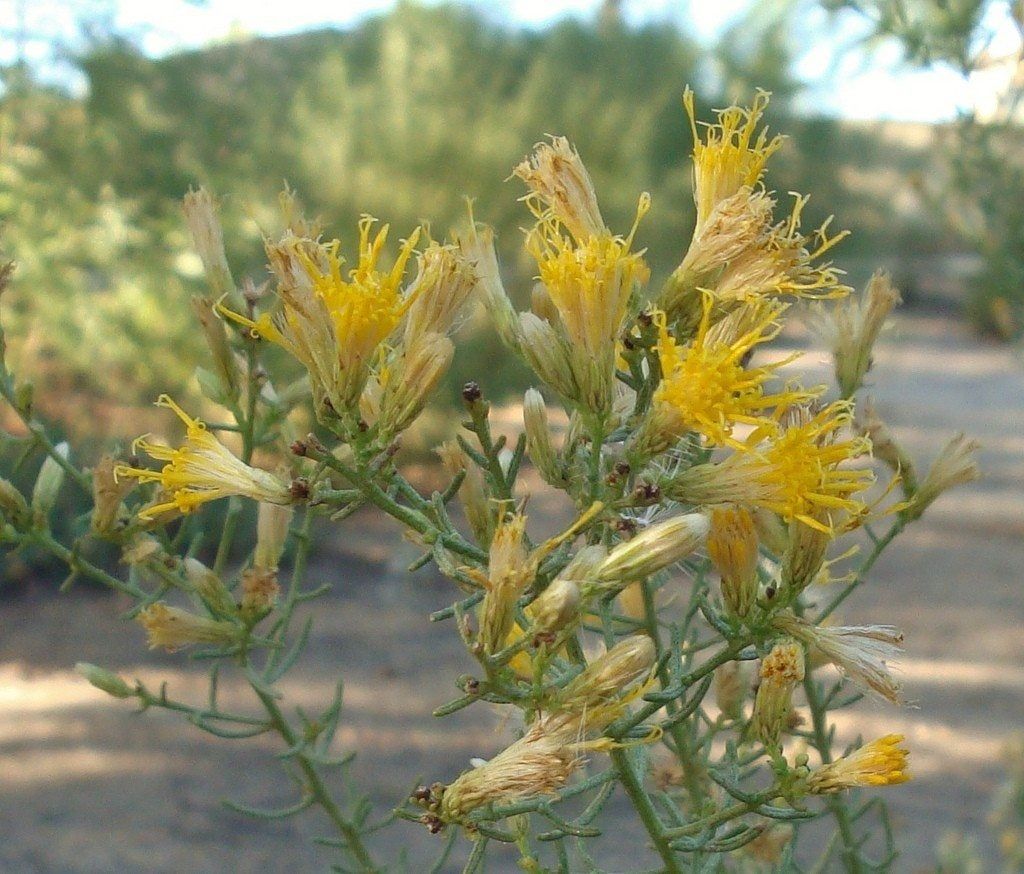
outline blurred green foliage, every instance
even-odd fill
[[[38,382],[37,403],[79,438],[134,434],[156,425],[141,408],[163,390],[187,398],[194,363],[205,359],[186,298],[202,287],[200,263],[191,251],[178,202],[190,185],[204,184],[223,197],[225,235],[235,276],[265,276],[260,238],[276,224],[276,196],[285,180],[350,248],[358,216],[366,211],[392,223],[396,237],[428,218],[437,237],[465,218],[463,195],[476,197],[476,218],[495,225],[510,283],[525,294],[532,269],[521,253],[521,228],[528,220],[517,184],[504,181],[512,166],[546,133],[566,134],[577,146],[594,177],[607,221],[615,230],[628,231],[640,190],[652,192],[654,208],[640,230],[658,281],[675,266],[690,232],[689,128],[679,99],[686,83],[700,83],[707,56],[682,33],[665,27],[633,30],[607,18],[595,26],[569,20],[542,32],[514,31],[490,24],[465,9],[405,4],[348,32],[325,30],[272,40],[259,39],[150,61],[125,42],[107,42],[79,60],[89,85],[86,98],[75,99],[38,86],[8,90],[0,106],[0,245],[20,265],[6,307],[13,366]],[[773,189],[810,192],[809,224],[836,212],[838,225],[856,233],[836,254],[860,276],[909,250],[928,256],[947,246],[930,215],[917,206],[909,178],[929,171],[927,150],[894,130],[815,119],[784,118],[785,100],[772,104],[771,127],[786,130],[791,139],[768,178]],[[732,39],[716,61],[729,96],[747,99],[757,81],[792,94],[778,20],[765,21],[772,40]],[[449,383],[479,377],[492,397],[522,385],[517,373],[493,371],[490,339],[469,325]],[[707,93],[697,95],[704,114],[723,101]]]
[[[1020,338],[1024,331],[1024,155],[1024,2],[993,0],[826,0],[825,5],[835,10],[853,9],[871,23],[866,49],[893,43],[899,46],[908,62],[921,68],[947,66],[966,78],[997,72],[995,88],[984,111],[964,110],[955,124],[934,130],[933,146],[935,171],[925,191],[935,213],[942,215],[967,250],[974,253],[978,266],[967,279],[966,311],[978,327],[1006,339]]]

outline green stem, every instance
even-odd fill
[[[682,768],[685,785],[693,811],[698,811],[705,796],[697,765],[694,760],[693,749],[689,728],[685,723],[677,723],[668,730],[674,742],[676,756]],[[667,665],[662,658],[664,648],[659,632],[651,580],[647,579],[641,583],[642,587],[645,618],[648,633],[655,644],[657,656],[661,664],[659,670],[659,678],[662,688],[668,688],[671,681]],[[665,705],[666,714],[670,717],[680,710],[678,701],[672,701]]]
[[[828,796],[826,803],[836,822],[842,844],[842,858],[845,869],[850,874],[861,874],[865,870],[858,852],[856,837],[848,811],[840,798],[836,796]],[[823,764],[829,764],[832,760],[826,717],[818,685],[809,671],[804,680],[804,688],[812,718],[813,732],[813,743],[819,754]]]
[[[146,598],[146,593],[133,584],[119,579],[93,564],[56,540],[48,532],[34,529],[28,533],[29,537],[39,545],[53,554],[67,565],[71,571],[81,573],[110,588],[132,597],[142,599]]]
[[[820,624],[835,611],[858,586],[862,584],[867,575],[882,553],[888,546],[903,530],[905,523],[902,519],[897,519],[884,536],[875,543],[872,551],[858,569],[854,577],[833,599],[822,611],[818,617],[816,624]]]
[[[665,874],[682,874],[682,870],[666,836],[659,818],[629,758],[627,750],[619,748],[611,751],[610,755],[613,763],[619,774],[621,782],[654,845],[655,849],[665,864]]]
[[[246,409],[244,414],[235,413],[236,422],[242,437],[242,447],[241,460],[248,465],[251,461],[255,445],[256,402],[258,394],[255,375],[257,366],[255,341],[250,339],[246,346],[247,376]],[[232,497],[229,503],[213,567],[214,573],[221,577],[226,566],[242,512],[242,503],[237,497]]]
[[[373,860],[356,825],[346,817],[338,805],[332,798],[315,768],[301,752],[295,758],[306,780],[308,788],[315,801],[332,821],[345,842],[347,848],[365,873],[378,872],[382,870]],[[263,690],[253,685],[253,690],[265,708],[272,726],[282,738],[289,748],[294,748],[298,743],[298,738],[273,698]]]
[[[396,519],[424,536],[429,543],[439,539],[447,549],[486,565],[488,558],[486,553],[460,536],[457,532],[442,530],[423,514],[396,501],[367,476],[343,463],[329,452],[320,453],[310,450],[309,455],[344,476],[372,503]]]

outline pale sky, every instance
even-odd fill
[[[799,100],[802,109],[853,119],[949,120],[961,109],[980,108],[983,113],[1006,78],[999,70],[967,80],[949,68],[915,72],[900,63],[898,50],[878,51],[868,60],[859,52],[843,52],[843,48],[854,43],[866,24],[849,12],[835,22],[814,4],[808,2],[791,37],[795,44],[809,47],[797,55],[795,74],[809,86]],[[260,3],[249,0],[208,0],[200,6],[181,0],[113,0],[118,28],[145,28],[144,50],[154,55],[249,34],[274,35],[328,26],[348,27],[370,14],[385,12],[395,5],[395,0],[320,0]],[[676,22],[701,41],[713,42],[754,0],[624,0],[623,9],[631,23]],[[488,17],[518,26],[541,27],[566,16],[593,17],[601,0],[469,0]],[[71,0],[0,0],[0,29],[8,37],[15,28],[19,10],[24,14],[28,31],[71,33],[75,2]],[[1016,36],[1004,5],[997,4],[988,24],[995,35],[995,51],[1014,49]],[[9,38],[0,48],[0,59],[9,60],[14,50]]]

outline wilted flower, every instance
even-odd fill
[[[170,652],[195,644],[225,645],[237,642],[240,637],[240,629],[233,622],[209,619],[175,607],[171,607],[162,602],[156,602],[139,613],[137,618],[147,631],[149,645],[151,649],[162,647]]]
[[[803,646],[794,640],[785,640],[776,643],[761,663],[759,684],[754,704],[751,729],[769,749],[778,745],[780,735],[789,718],[792,694],[797,685],[803,681],[805,671]]]
[[[879,625],[865,626],[815,626],[792,614],[782,613],[773,619],[774,626],[802,641],[838,668],[856,684],[879,695],[895,704],[901,703],[901,688],[890,672],[888,663],[898,658],[902,651],[903,636],[896,627]]]
[[[894,785],[908,781],[910,777],[906,770],[908,751],[899,746],[904,740],[903,735],[890,734],[866,744],[854,752],[831,763],[823,765],[811,773],[808,779],[808,787],[813,794],[830,794],[854,787]]]
[[[908,519],[916,519],[944,492],[952,488],[978,479],[980,473],[975,456],[980,445],[977,441],[965,438],[964,434],[957,434],[946,444],[911,498],[908,508],[904,511]]]
[[[94,532],[102,536],[113,532],[117,526],[124,498],[135,485],[131,480],[119,480],[115,473],[117,465],[112,456],[103,455],[92,470],[93,506],[91,526]]]
[[[291,504],[295,500],[288,487],[271,474],[247,465],[234,456],[205,426],[200,420],[191,418],[168,395],[161,395],[156,405],[171,408],[186,426],[186,442],[178,449],[151,443],[139,437],[132,446],[142,449],[155,459],[169,462],[159,471],[119,465],[114,469],[117,476],[133,477],[142,482],[158,482],[170,500],[144,508],[139,514],[141,518],[149,519],[168,511],[190,512],[203,503],[233,495],[248,497],[257,501],[279,504]]]
[[[833,354],[836,379],[843,397],[852,397],[860,387],[871,364],[872,349],[886,319],[894,307],[901,302],[901,296],[886,273],[879,271],[873,275],[863,295],[856,297],[852,295],[834,305],[818,322],[818,329]]]

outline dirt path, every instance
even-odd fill
[[[914,782],[887,791],[905,853],[896,870],[919,871],[928,867],[937,838],[952,828],[979,832],[982,849],[994,859],[993,841],[980,829],[1001,770],[996,759],[1003,737],[1024,723],[1024,374],[1007,349],[982,343],[957,324],[936,316],[903,316],[881,344],[876,363],[878,406],[918,458],[930,460],[950,431],[963,430],[983,440],[984,480],[942,500],[878,565],[870,584],[848,604],[843,621],[897,623],[906,633],[907,656],[901,667],[913,709],[862,703],[838,720],[842,738],[903,731],[913,751]],[[1,606],[0,684],[0,870],[15,872],[306,872],[326,869],[330,855],[309,844],[322,825],[313,814],[298,822],[254,823],[222,808],[224,796],[261,806],[293,801],[293,787],[264,763],[276,749],[268,740],[234,744],[206,737],[161,712],[133,718],[128,707],[96,693],[69,672],[76,659],[99,662],[155,684],[166,678],[174,695],[197,700],[203,679],[179,658],[145,652],[141,631],[120,627],[116,599],[78,594],[60,597],[39,590]],[[401,570],[412,555],[393,526],[366,514],[315,561],[313,577],[335,583],[335,594],[324,602],[309,657],[285,688],[289,700],[313,706],[329,697],[336,673],[345,675],[348,704],[340,737],[341,747],[361,750],[352,775],[386,812],[420,776],[445,780],[465,767],[471,756],[489,756],[503,744],[499,716],[475,709],[443,723],[430,717],[431,709],[454,695],[453,678],[472,667],[450,626],[426,622],[426,613],[448,603],[450,587],[424,570],[411,578]],[[626,804],[615,798],[611,812],[623,823],[607,846],[607,865],[612,871],[643,864],[633,847],[642,845]],[[409,843],[414,861],[424,859],[439,843],[420,829],[402,824],[389,833],[391,844]],[[497,855],[492,871],[514,870],[510,857]],[[239,683],[227,683],[226,699],[243,700]],[[804,365],[817,363],[824,373],[824,357],[811,353]]]

